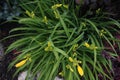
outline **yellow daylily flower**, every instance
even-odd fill
[[[84,72],[81,66],[77,65],[77,69],[80,76],[83,76],[84,74]]]
[[[23,66],[27,61],[29,59],[25,59],[21,61],[14,66],[17,68]]]

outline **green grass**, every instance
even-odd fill
[[[120,28],[120,23],[116,20],[103,16],[102,14],[96,17],[96,16],[89,18],[88,18],[84,16],[78,17],[76,13],[80,12],[78,11],[80,10],[75,10],[74,6],[70,5],[71,4],[66,2],[70,0],[65,1],[65,0],[60,1],[56,0],[33,0],[35,1],[27,0],[23,0],[25,1],[20,1],[20,5],[23,9],[23,11],[24,11],[22,16],[18,18],[18,22],[23,25],[22,26],[14,29],[9,32],[14,34],[10,36],[12,37],[19,38],[9,46],[6,52],[8,53],[12,50],[16,49],[22,53],[10,64],[9,69],[21,60],[24,59],[25,56],[29,54],[29,57],[32,61],[28,60],[23,66],[18,68],[15,74],[17,74],[21,71],[28,70],[28,75],[32,73],[33,77],[39,73],[40,72],[41,73],[39,77],[38,76],[38,80],[54,80],[55,76],[59,75],[60,72],[64,72],[62,77],[66,80],[80,80],[83,78],[86,80],[99,80],[98,74],[102,75],[104,80],[109,79],[109,80],[113,80],[111,74],[109,73],[113,70],[112,69],[111,61],[102,56],[101,52],[104,50],[108,51],[107,50],[105,46],[104,48],[104,44],[103,40],[104,40],[112,47],[113,51],[114,52],[109,54],[113,57],[117,56],[117,54],[115,50],[113,45],[114,43],[119,44],[119,40],[117,40],[114,36],[114,32],[120,32],[116,29]],[[84,72],[84,75],[82,76],[78,73],[77,66],[73,64],[75,64],[81,66]],[[50,7],[57,4],[63,4],[59,7],[54,10]],[[72,61],[74,62],[69,62],[69,57],[72,57],[73,59],[78,61],[78,62]],[[54,13],[55,10],[56,12],[59,17],[57,19],[55,14]],[[68,5],[69,7],[70,8],[65,8],[63,5]],[[47,24],[45,21],[44,23],[45,15],[47,19]],[[29,15],[25,13],[25,11],[29,11]],[[88,47],[83,44],[88,43],[89,47]],[[69,65],[70,67],[69,69],[65,66]],[[74,47],[77,43],[78,46],[74,48]],[[14,32],[18,32],[15,35]],[[105,72],[106,69],[109,72]],[[78,63],[80,61],[82,63]],[[104,32],[101,31],[103,30]],[[70,70],[72,69],[73,71]]]

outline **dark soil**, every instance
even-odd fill
[[[13,79],[13,74],[15,73],[16,69],[14,66],[12,69],[8,70],[8,67],[10,63],[16,56],[14,53],[16,52],[14,51],[11,52],[6,54],[6,53],[3,54],[5,55],[0,58],[0,80],[17,80],[17,76],[16,75]],[[0,39],[2,39],[8,36],[9,36],[9,31],[14,28],[20,26],[16,23],[10,22],[8,23],[0,24],[0,32],[1,30],[0,35]],[[7,46],[8,46],[16,39],[14,38],[9,38],[11,39],[7,39],[1,42],[0,43],[4,46],[3,49],[5,50]]]

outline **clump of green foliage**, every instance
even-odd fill
[[[110,73],[112,70],[112,64],[110,59],[107,59],[101,54],[103,50],[107,51],[111,58],[115,58],[115,56],[117,56],[116,50],[115,50],[113,45],[115,44],[119,44],[119,40],[115,39],[114,32],[118,32],[119,33],[118,29],[120,28],[120,24],[119,22],[115,20],[105,16],[105,15],[100,9],[96,10],[96,15],[92,17],[87,17],[88,13],[87,13],[83,16],[79,16],[80,12],[81,5],[75,5],[73,1],[71,0],[34,0],[35,1],[27,0],[23,0],[25,1],[20,1],[21,5],[21,6],[25,11],[24,15],[18,19],[18,22],[23,25],[22,26],[17,28],[15,28],[10,31],[13,35],[9,36],[11,37],[15,37],[18,39],[10,45],[7,50],[8,53],[12,50],[16,49],[22,53],[10,64],[10,69],[13,65],[14,66],[18,68],[15,74],[19,73],[21,71],[28,70],[28,75],[32,74],[32,78],[40,73],[38,79],[36,80],[54,80],[55,76],[60,76],[64,78],[64,80],[82,80],[80,79],[89,80],[99,80],[99,76],[97,75],[101,75],[104,80],[109,79],[109,80],[113,80],[112,78],[112,74]],[[105,41],[109,44],[113,51],[110,52],[105,46],[104,48],[104,41]],[[28,79],[28,76],[25,78]]]

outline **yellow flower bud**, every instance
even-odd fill
[[[17,68],[22,66],[26,63],[28,59],[24,59],[26,60],[23,60],[16,64],[15,67],[17,67]]]
[[[30,13],[27,9],[25,13],[29,16],[32,14]]]
[[[68,65],[70,64],[66,65],[66,68],[70,70],[71,72],[75,72],[74,71],[70,65]]]
[[[52,6],[52,9],[55,9],[53,10],[57,9],[57,8],[62,6],[62,4],[56,4]]]
[[[48,45],[44,50],[47,51],[53,51],[53,50],[52,44],[49,40]]]
[[[44,18],[42,21],[46,24],[48,23],[47,17],[45,15]]]
[[[64,72],[62,71],[58,74],[63,77],[64,76]]]
[[[69,69],[70,67],[69,63],[67,66],[66,64],[66,68]]]
[[[59,17],[60,17],[58,12],[56,11],[54,11],[55,18],[59,19]]]
[[[73,45],[73,51],[77,51],[76,50],[78,46],[78,44],[74,44],[76,45]]]
[[[53,47],[49,46],[51,47],[47,47],[43,50],[48,51],[53,51]]]
[[[96,14],[99,14],[101,10],[99,7],[96,11]]]
[[[94,50],[99,48],[93,44],[92,43],[89,49]]]
[[[70,71],[73,72],[75,71],[70,67]]]
[[[82,76],[84,75],[83,68],[82,70],[81,66],[78,65],[77,68],[79,75]]]
[[[49,51],[49,47],[47,47],[43,50],[48,51]]]
[[[77,56],[77,53],[75,51],[73,54],[73,57]]]
[[[74,62],[74,60],[70,57],[69,56],[69,61],[72,62]]]
[[[51,46],[51,42],[49,40],[48,42],[48,47],[50,47]]]
[[[85,27],[86,27],[86,23],[82,22],[81,24]]]
[[[63,5],[64,8],[68,9],[68,5]]]
[[[106,34],[106,31],[102,29],[100,32],[100,36],[104,36],[102,35]]]
[[[30,17],[33,18],[35,17],[35,15],[33,11],[31,12],[30,13],[27,9],[25,13]]]
[[[33,11],[32,10],[30,17],[33,18],[35,17],[35,15]]]
[[[85,45],[88,49],[90,46],[87,42],[85,42],[84,47]]]

